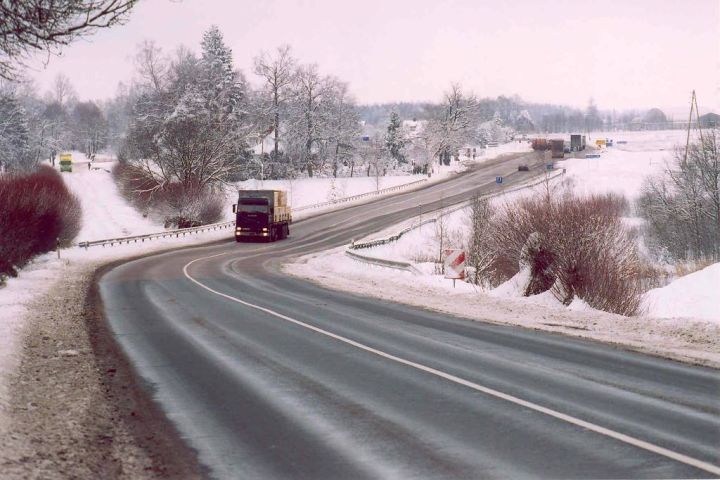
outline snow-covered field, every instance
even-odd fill
[[[522,297],[515,281],[510,281],[491,291],[483,292],[470,284],[448,280],[437,274],[432,261],[439,256],[438,227],[433,223],[410,231],[397,242],[358,251],[363,255],[413,263],[421,275],[364,264],[347,256],[342,249],[304,258],[286,268],[289,273],[310,279],[332,288],[338,288],[390,300],[399,298],[408,303],[481,320],[508,323],[602,340],[681,359],[720,365],[720,271],[717,264],[677,280],[666,287],[648,292],[644,298],[645,316],[628,318],[596,311],[580,300],[565,307],[550,294]],[[678,144],[685,141],[684,132],[614,132],[598,137],[625,140],[629,143],[601,150],[601,159],[570,158],[558,163],[558,168],[565,168],[574,188],[581,193],[616,191],[632,199],[637,198],[645,175],[662,172]],[[460,210],[443,218],[450,239],[444,247],[461,248],[463,243],[462,233],[469,225],[467,210]],[[372,235],[372,239],[387,237],[421,219],[410,219],[400,226]],[[511,201],[518,193],[495,199],[500,202]],[[391,298],[384,292],[394,292]]]

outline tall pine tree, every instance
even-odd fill
[[[399,115],[393,110],[391,114],[385,137],[385,142],[387,150],[392,158],[400,164],[406,162],[406,160],[403,152],[406,142],[401,127],[401,121]]]

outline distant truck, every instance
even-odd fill
[[[540,151],[544,151],[549,149],[550,147],[549,143],[548,143],[547,139],[543,138],[534,138],[532,141],[531,145],[533,150]]]
[[[564,158],[564,143],[565,143],[563,139],[550,139],[551,151],[551,158]]]
[[[66,154],[60,154],[59,157],[60,171],[63,172],[72,172],[72,155],[68,153],[64,153]]]
[[[258,239],[271,242],[279,239],[283,239],[289,236],[289,226],[292,220],[291,215],[291,209],[287,202],[287,192],[279,190],[239,190],[238,195],[238,202],[233,207],[233,211],[236,215],[235,240],[239,242],[245,239]]]
[[[571,134],[570,139],[570,147],[571,151],[583,151],[586,147],[586,136],[578,134]]]

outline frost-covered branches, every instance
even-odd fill
[[[0,78],[16,79],[18,75],[18,67],[31,53],[36,51],[59,52],[60,48],[78,37],[89,35],[99,28],[104,28],[124,22],[137,0],[24,0],[20,1],[4,0],[0,2]]]
[[[29,131],[26,111],[12,92],[0,93],[0,172],[6,169],[17,170],[27,169],[33,162],[29,141]]]
[[[473,127],[477,124],[479,111],[477,98],[471,94],[465,94],[459,84],[452,84],[450,90],[445,93],[443,103],[436,109],[434,117],[428,124],[423,134],[423,140],[433,159],[437,157],[444,165],[449,165],[451,157],[456,156],[460,148],[472,137]]]
[[[254,72],[264,80],[264,85],[257,104],[258,119],[257,123],[261,134],[272,129],[274,139],[273,152],[273,157],[277,158],[279,154],[279,148],[281,125],[286,111],[290,88],[296,73],[296,62],[291,53],[290,45],[285,45],[277,48],[274,58],[270,56],[265,52],[254,58]]]
[[[678,150],[672,163],[662,177],[648,178],[643,187],[643,194],[638,202],[640,213],[647,220],[648,244],[660,257],[669,256],[675,259],[691,259],[701,257],[720,258],[720,152],[718,146],[718,131],[704,132],[703,141],[698,141],[691,144],[686,159],[684,151]]]
[[[244,122],[247,106],[245,81],[241,74],[233,68],[231,50],[225,46],[221,32],[214,26],[205,33],[202,43],[202,56],[198,58],[187,50],[180,49],[164,74],[162,66],[167,60],[155,57],[160,53],[149,44],[144,47],[142,72],[149,81],[147,89],[136,100],[130,129],[123,153],[126,158],[143,171],[148,178],[155,179],[146,188],[161,189],[178,182],[186,192],[200,193],[226,181],[238,170],[246,148],[245,137],[249,130]]]

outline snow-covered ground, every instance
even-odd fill
[[[368,256],[412,263],[422,275],[368,265],[345,255],[343,249],[310,256],[286,267],[289,273],[314,280],[326,286],[389,299],[398,299],[416,305],[477,319],[515,324],[539,329],[557,331],[620,344],[681,359],[720,365],[720,272],[718,264],[677,280],[666,287],[648,292],[644,298],[645,316],[628,318],[596,311],[579,299],[566,308],[549,293],[522,298],[515,278],[490,292],[483,292],[470,284],[448,280],[437,274],[433,261],[439,257],[439,230],[436,224],[427,224],[404,235],[399,241],[355,252]],[[615,132],[596,136],[629,142],[601,150],[601,159],[570,158],[557,163],[558,168],[565,168],[574,188],[581,193],[616,191],[632,199],[637,197],[644,178],[647,174],[663,172],[678,143],[685,142],[685,132],[670,131],[666,132]],[[445,242],[445,248],[461,248],[469,225],[467,208],[445,216],[443,221],[450,240]],[[420,222],[421,218],[409,219],[403,224],[373,235],[367,239],[388,237],[404,228]],[[498,202],[510,201],[526,191],[497,198]],[[384,292],[394,292],[392,298]]]
[[[716,263],[701,270],[679,278],[664,287],[651,290],[644,296],[644,305],[647,310],[648,315],[662,318],[683,317],[697,318],[715,322],[720,325],[720,263]]]
[[[638,198],[644,177],[662,173],[672,159],[677,146],[685,143],[687,132],[680,130],[632,132],[607,132],[592,135],[592,139],[601,138],[612,138],[615,142],[614,146],[591,152],[600,154],[600,158],[575,158],[570,157],[556,163],[557,168],[566,168],[568,180],[572,182],[577,193],[594,193],[615,192],[625,195],[630,200]],[[577,157],[583,157],[587,151],[577,153]],[[618,140],[625,140],[627,144],[617,144]]]

